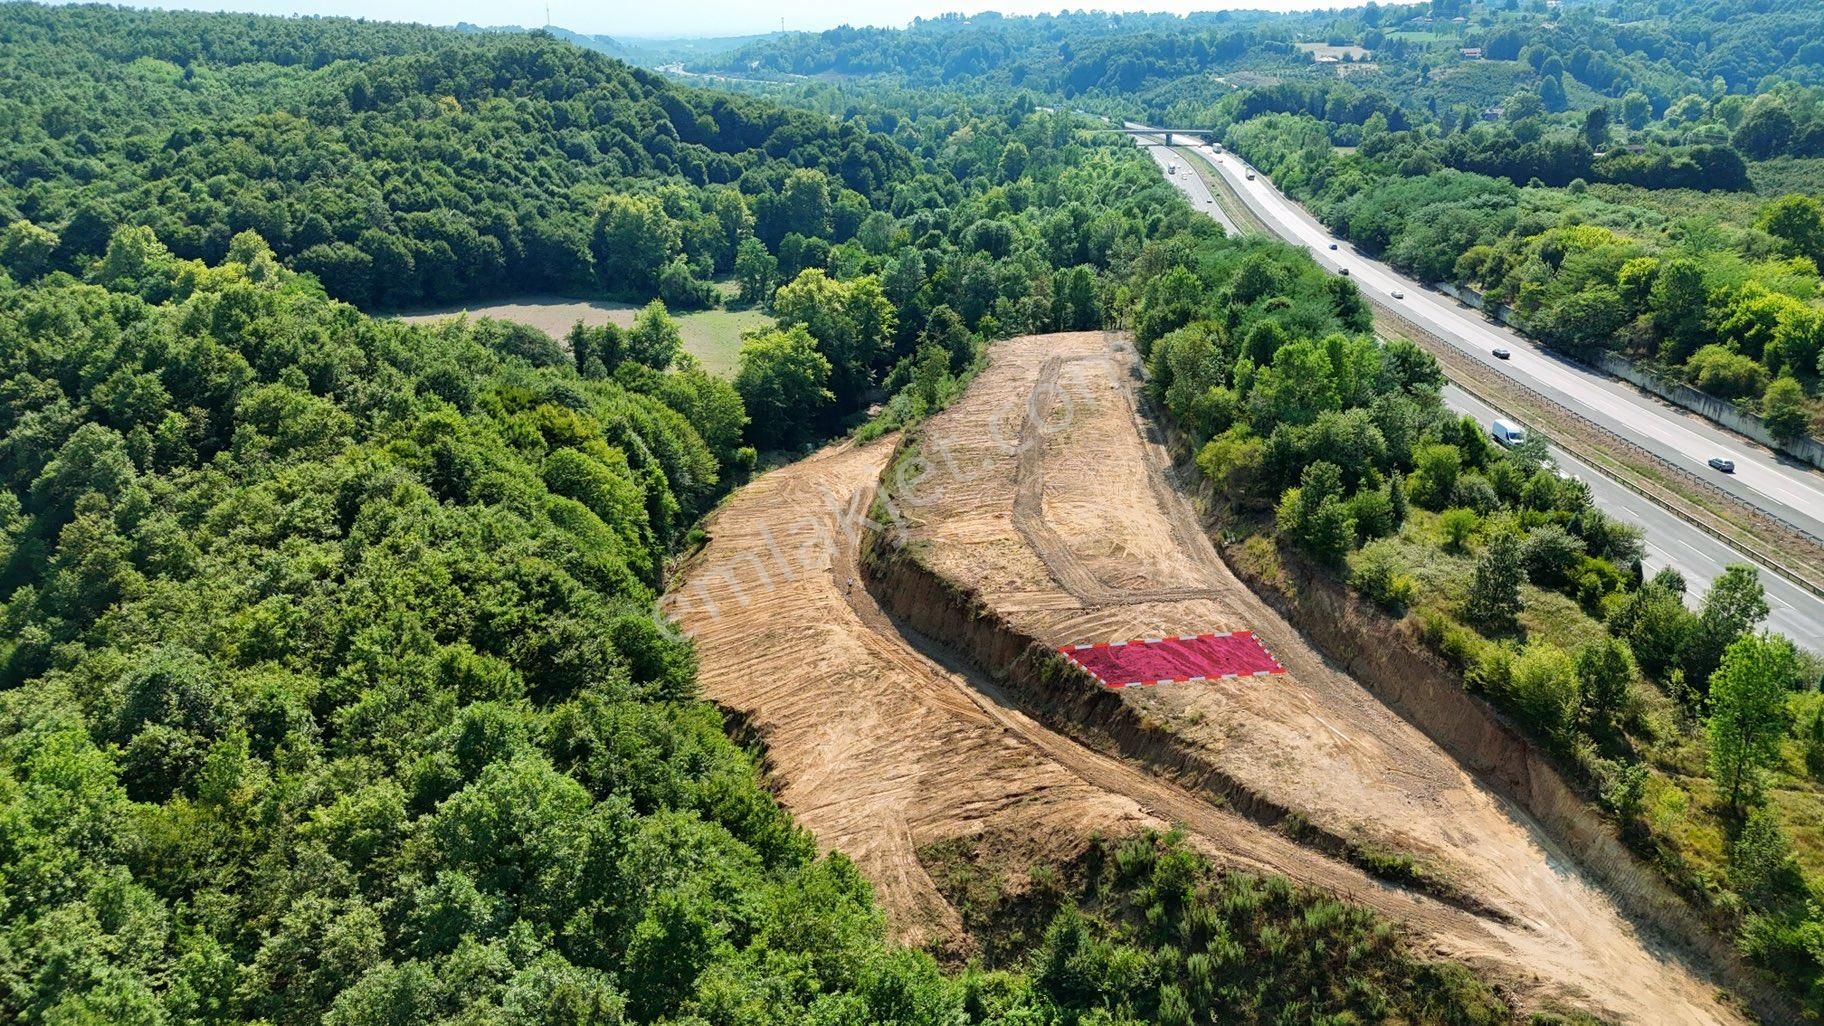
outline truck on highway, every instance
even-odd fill
[[[1490,433],[1496,442],[1505,447],[1510,447],[1524,441],[1526,437],[1525,429],[1506,420],[1498,419],[1491,422]]]
[[[1178,165],[1174,162],[1168,162],[1167,169],[1169,175],[1175,175],[1178,170]]]

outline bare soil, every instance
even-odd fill
[[[1290,671],[1278,677],[1123,690],[1120,697],[1243,787],[1332,835],[1411,855],[1470,901],[1446,902],[1383,880],[1234,811],[1222,801],[1054,731],[1025,713],[995,682],[884,613],[858,578],[856,555],[877,480],[893,455],[893,440],[834,448],[764,476],[732,498],[708,525],[709,543],[679,575],[667,609],[698,642],[706,696],[747,716],[764,737],[783,803],[828,847],[848,851],[877,888],[900,938],[964,950],[960,921],[922,869],[917,853],[945,840],[986,834],[1030,837],[1034,853],[1077,851],[1086,833],[1179,823],[1205,852],[1230,867],[1277,872],[1369,904],[1403,924],[1422,947],[1469,962],[1524,1001],[1569,1001],[1625,1022],[1741,1023],[1706,975],[1639,930],[1520,811],[1477,782],[1429,739],[1331,666],[1229,572],[1183,499],[1156,433],[1136,406],[1137,363],[1119,338],[1081,332],[1004,341],[963,399],[925,425],[915,454],[886,471],[887,512],[906,551],[1036,639],[1055,645],[1251,628]]]

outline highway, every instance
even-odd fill
[[[1611,479],[1555,446],[1551,453],[1562,469],[1588,483],[1594,502],[1606,512],[1645,531],[1644,565],[1649,576],[1666,565],[1676,569],[1686,578],[1688,602],[1695,607],[1712,580],[1730,563],[1747,563],[1758,567],[1771,611],[1765,625],[1812,649],[1824,648],[1824,599],[1737,552],[1701,529]],[[1201,177],[1182,167],[1170,179],[1200,211],[1207,213],[1234,235],[1237,229],[1210,194]],[[1443,389],[1445,405],[1485,423],[1504,415],[1452,384]],[[1516,336],[1500,343],[1511,350],[1516,361],[1535,347]],[[1160,145],[1145,146],[1163,170],[1175,158]],[[1219,171],[1237,158],[1200,149]],[[1352,276],[1366,277],[1360,269],[1374,264],[1348,252]],[[1327,241],[1319,246],[1319,262],[1334,268],[1339,254],[1327,251]],[[1417,285],[1405,282],[1387,287],[1405,289],[1409,300],[1418,295],[1430,296]],[[1447,311],[1481,323],[1479,314],[1458,310],[1453,302]],[[1811,508],[1813,514],[1824,514],[1824,505]],[[1442,337],[1451,337],[1447,330],[1433,329]],[[1245,174],[1226,178],[1246,182]],[[1536,354],[1541,359],[1558,363],[1548,355]]]
[[[1261,220],[1283,239],[1306,246],[1320,265],[1335,270],[1346,267],[1365,293],[1489,367],[1523,383],[1580,416],[1639,445],[1674,465],[1703,477],[1733,495],[1796,528],[1824,540],[1824,475],[1601,373],[1560,358],[1513,331],[1358,252],[1332,234],[1299,205],[1280,194],[1262,174],[1254,173],[1235,155],[1199,146],[1178,148],[1201,155]],[[1735,473],[1723,474],[1709,468],[1706,461],[1716,455],[1735,461]],[[1500,347],[1512,353],[1509,360],[1496,359],[1491,350]]]
[[[1216,201],[1202,177],[1179,162],[1179,158],[1163,146],[1146,146],[1147,151],[1156,161],[1165,175],[1180,189],[1198,210],[1205,213],[1222,225],[1226,233],[1233,235],[1239,234],[1239,230],[1228,215]],[[1170,169],[1175,164],[1179,165],[1175,174]]]
[[[1728,563],[1747,563],[1758,567],[1770,610],[1766,626],[1811,649],[1824,648],[1824,601],[1642,496],[1617,483],[1555,446],[1549,449],[1560,469],[1586,482],[1596,505],[1612,516],[1645,530],[1645,553],[1643,563],[1647,577],[1666,565],[1676,568],[1687,580],[1687,593],[1693,606]],[[1452,384],[1443,389],[1443,400],[1452,410],[1471,415],[1485,425],[1503,415]]]

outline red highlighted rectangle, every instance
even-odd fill
[[[1250,631],[1239,631],[1227,634],[1208,634],[1190,638],[1173,637],[1062,647],[1058,650],[1083,668],[1105,686],[1115,688],[1283,673],[1284,669]]]

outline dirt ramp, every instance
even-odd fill
[[[859,584],[849,591],[859,516],[894,443],[889,439],[873,446],[835,449],[759,479],[728,502],[708,524],[709,542],[685,569],[666,601],[669,613],[697,640],[705,697],[737,712],[766,744],[780,799],[825,847],[845,850],[877,888],[898,937],[911,944],[958,948],[965,944],[959,919],[927,877],[916,853],[931,844],[985,829],[1014,830],[1040,840],[1053,835],[1073,846],[1095,831],[1118,832],[1163,824],[1129,798],[1090,786],[1008,731],[973,702],[947,673],[892,636],[865,623],[852,601],[871,602]]]
[[[764,741],[778,797],[825,847],[846,850],[877,889],[897,938],[963,956],[971,953],[957,916],[928,876],[917,854],[961,837],[1020,836],[1033,859],[1068,860],[1093,833],[1118,836],[1146,827],[1186,826],[1192,843],[1223,866],[1258,873],[1275,872],[1370,906],[1416,929],[1420,948],[1480,965],[1523,994],[1545,992],[1551,985],[1484,957],[1489,945],[1480,921],[1448,905],[1392,885],[1261,825],[1196,786],[1198,766],[1166,765],[1151,773],[1143,762],[1091,748],[1047,726],[1024,701],[910,625],[887,614],[860,582],[856,556],[862,541],[883,536],[865,525],[875,481],[893,450],[889,441],[867,448],[841,447],[766,475],[733,497],[709,522],[707,546],[680,572],[666,601],[669,613],[697,640],[705,695],[730,710],[744,733]],[[934,576],[924,575],[895,587],[893,598],[939,617],[921,621],[996,661],[1068,667],[1060,658],[1008,633]],[[1106,736],[1142,739],[1145,732],[1132,713],[1095,686],[1077,687],[1060,721],[1101,724]]]
[[[929,422],[887,475],[881,513],[898,525],[892,559],[917,566],[929,582],[901,567],[882,579],[887,599],[922,630],[952,642],[998,680],[1009,680],[1025,649],[1210,632],[1254,631],[1289,671],[1277,676],[1122,690],[1093,700],[1014,687],[1014,700],[1060,729],[1066,712],[1096,716],[1071,731],[1087,743],[1198,785],[1214,782],[1225,797],[1245,796],[1254,808],[1294,814],[1323,839],[1341,839],[1378,858],[1420,865],[1480,915],[1481,937],[1446,917],[1420,921],[1445,949],[1536,973],[1609,1015],[1641,1024],[1738,1022],[1742,1016],[1717,1000],[1707,973],[1645,937],[1601,888],[1525,813],[1322,654],[1236,578],[1214,551],[1177,483],[1160,439],[1138,410],[1135,357],[1120,338],[1080,333],[1011,340],[997,345],[992,363],[960,401]],[[935,613],[928,607],[947,595],[954,611]],[[900,587],[919,589],[932,597],[911,602]],[[1294,876],[1312,866],[1284,866]]]

